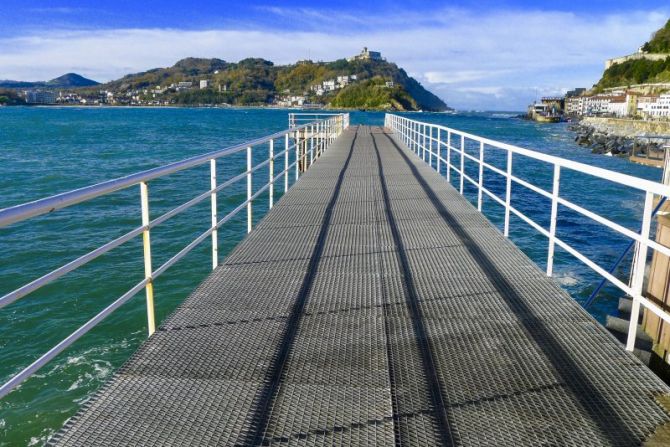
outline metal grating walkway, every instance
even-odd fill
[[[359,127],[346,131],[225,261],[197,289],[75,418],[69,421],[51,443],[70,446],[239,445],[405,445],[534,446],[639,445],[670,419],[655,399],[670,389],[629,353],[447,183],[381,128]]]

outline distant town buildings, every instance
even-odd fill
[[[207,80],[200,80],[199,85],[200,89],[204,89],[208,88],[209,85],[209,81]]]
[[[178,92],[180,91],[187,90],[191,88],[193,84],[193,82],[189,81],[180,81],[182,82],[178,82],[175,88]]]
[[[323,80],[321,84],[317,84],[310,86],[310,90],[317,96],[322,96],[327,93],[336,91],[347,86],[353,81],[357,80],[357,75],[344,75],[338,76],[334,79]]]
[[[638,91],[624,89],[620,89],[594,95],[566,96],[564,110],[567,115],[582,116],[607,116],[611,117],[653,120],[670,118],[670,93],[658,94],[645,94]]]

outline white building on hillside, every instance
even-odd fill
[[[643,117],[655,119],[662,118],[666,118],[670,117],[670,94],[663,94],[657,97],[647,97],[653,100],[645,101],[640,101],[638,104],[638,110]]]
[[[617,96],[611,96],[608,106],[607,114],[620,118],[628,116],[630,95],[619,95]]]
[[[323,90],[326,91],[334,91],[336,88],[336,81],[333,79],[329,79],[331,80],[323,81],[322,86],[323,84]]]

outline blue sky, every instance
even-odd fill
[[[384,56],[397,63],[431,90],[459,109],[496,110],[520,110],[537,95],[557,94],[576,86],[590,87],[602,73],[604,59],[632,52],[670,17],[670,4],[666,1],[595,1],[583,2],[558,0],[547,2],[518,0],[433,2],[429,1],[327,2],[313,1],[273,2],[253,0],[241,2],[147,0],[59,1],[0,0],[0,79],[43,80],[71,71],[102,81],[118,78],[124,74],[168,65],[185,56],[216,57],[232,61],[251,56],[265,57],[280,64],[310,57],[316,60],[331,60],[357,53],[363,45],[381,51]]]

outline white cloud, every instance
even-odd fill
[[[370,26],[362,26],[362,22],[318,11],[303,10],[306,17],[328,16],[333,24],[340,20],[353,26],[328,27],[326,31],[257,28],[198,30],[163,29],[133,29],[35,32],[12,38],[0,39],[0,78],[30,80],[48,79],[69,71],[75,71],[94,79],[103,81],[155,67],[172,65],[178,59],[189,56],[221,58],[234,61],[247,57],[264,57],[282,65],[309,56],[316,60],[331,60],[357,53],[363,45],[382,51],[383,55],[404,68],[426,86],[459,108],[478,109],[521,109],[538,94],[548,94],[579,86],[589,87],[602,73],[604,59],[632,52],[668,19],[668,11],[637,12],[583,17],[571,13],[539,11],[496,11],[480,14],[450,9],[429,14],[430,21],[417,15],[392,13],[376,18]],[[275,8],[266,12],[280,16],[286,11]]]

